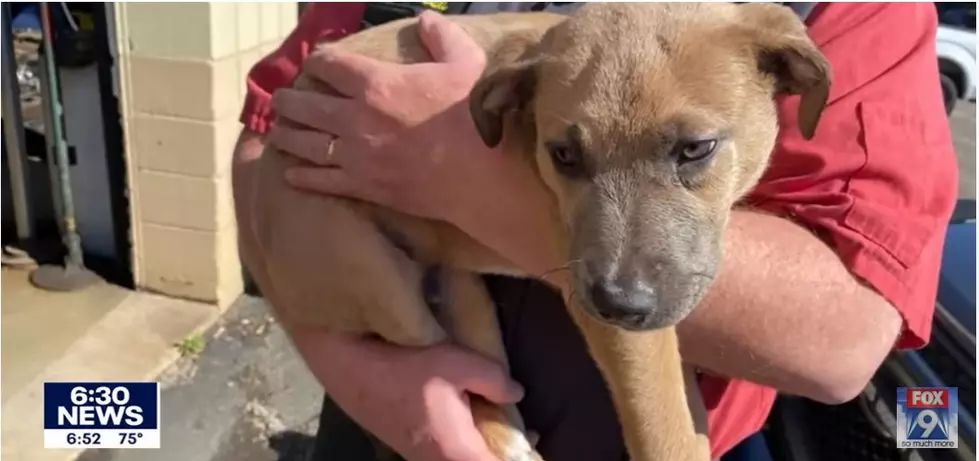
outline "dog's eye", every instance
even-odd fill
[[[574,166],[578,161],[572,150],[569,146],[560,145],[550,146],[550,153],[555,162],[564,166],[569,167]]]
[[[681,144],[679,152],[679,159],[681,162],[690,161],[697,161],[708,157],[714,153],[718,145],[717,140],[713,139],[707,140],[692,141]]]
[[[559,173],[569,176],[578,176],[582,171],[582,158],[579,150],[569,144],[558,142],[549,142],[546,146],[554,164]]]

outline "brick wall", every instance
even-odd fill
[[[129,169],[134,271],[137,287],[177,297],[210,302],[225,308],[242,292],[241,268],[238,257],[231,188],[230,159],[240,124],[236,121],[244,95],[246,73],[255,62],[277,46],[296,24],[297,3],[117,3],[116,14],[122,115]]]

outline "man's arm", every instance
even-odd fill
[[[916,347],[927,341],[934,300],[942,232],[955,198],[956,166],[941,102],[934,49],[935,14],[930,4],[824,4],[814,13],[809,32],[834,67],[834,87],[815,140],[806,143],[794,129],[784,129],[769,170],[750,202],[776,215],[751,211],[735,211],[723,245],[724,262],[717,280],[701,305],[678,327],[685,360],[712,372],[749,380],[828,403],[847,401],[858,394],[894,345]],[[789,98],[780,107],[783,127],[794,127],[795,99]]]
[[[683,357],[689,362],[721,375],[738,377],[827,403],[848,401],[859,393],[892,347],[902,325],[901,316],[884,298],[855,279],[834,251],[809,231],[784,218],[748,211],[735,211],[723,245],[724,264],[717,279],[703,302],[679,327]]]

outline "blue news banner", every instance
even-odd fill
[[[43,400],[44,420],[44,448],[160,448],[160,388],[157,382],[45,382]]]
[[[958,448],[958,389],[954,387],[899,387],[896,391],[897,401],[896,418],[897,448]]]

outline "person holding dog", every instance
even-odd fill
[[[713,456],[719,457],[762,426],[779,391],[830,403],[846,402],[859,394],[891,349],[923,347],[929,339],[944,227],[956,198],[957,167],[941,97],[934,45],[937,16],[931,3],[825,4],[816,4],[805,18],[811,36],[835,71],[830,98],[815,138],[806,142],[791,122],[784,124],[768,171],[743,208],[734,211],[725,240],[723,270],[698,308],[678,326],[683,358],[703,371],[700,386],[706,404]],[[330,155],[340,169],[303,168],[290,173],[290,184],[312,192],[354,197],[421,216],[448,221],[535,274],[561,265],[538,252],[542,229],[502,156],[481,144],[463,102],[485,67],[485,56],[465,32],[436,14],[422,14],[420,33],[435,62],[408,66],[384,63],[349,53],[331,52],[305,62],[306,71],[344,93],[335,97],[287,89],[314,44],[357,31],[365,5],[312,3],[283,45],[252,68],[241,118],[244,127],[235,151],[234,186],[239,220],[247,220],[249,168],[265,141],[302,158]],[[492,458],[473,426],[465,396],[468,391],[498,402],[518,401],[529,428],[539,434],[538,449],[547,460],[607,460],[625,452],[607,391],[558,295],[538,282],[492,277],[488,281],[498,306],[515,382],[495,364],[450,345],[415,351],[296,327],[289,334],[330,398],[357,422],[409,460],[488,461]],[[403,129],[447,111],[459,114],[425,133]],[[779,98],[779,116],[791,121],[799,98]],[[510,9],[515,4],[473,4],[483,8]],[[272,125],[274,115],[296,123]]]

